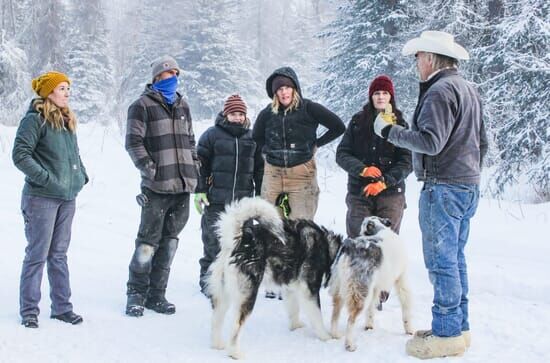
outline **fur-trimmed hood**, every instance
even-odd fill
[[[290,67],[282,67],[277,69],[267,78],[266,83],[266,90],[269,97],[271,99],[273,98],[274,94],[272,90],[272,84],[275,77],[279,76],[283,76],[289,78],[293,81],[296,86],[296,89],[301,99],[303,97],[300,84],[297,75],[294,70]]]

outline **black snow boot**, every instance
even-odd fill
[[[53,319],[59,320],[69,324],[75,325],[79,324],[83,322],[83,318],[79,315],[73,312],[74,311],[70,311],[62,314],[49,316]]]
[[[164,296],[161,297],[153,296],[148,298],[147,299],[145,305],[146,308],[154,311],[158,313],[169,315],[176,313],[176,306],[173,304],[167,301]]]
[[[22,319],[21,324],[27,328],[38,328],[38,319],[37,315],[33,314],[29,314],[22,317]]]
[[[143,294],[137,293],[129,293],[127,299],[126,311],[126,315],[134,317],[139,317],[143,316],[145,298]]]

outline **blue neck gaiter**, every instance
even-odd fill
[[[151,87],[152,89],[161,93],[167,103],[171,105],[175,102],[176,96],[176,92],[178,84],[178,80],[177,75],[169,78],[155,82]]]

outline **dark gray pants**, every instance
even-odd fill
[[[346,199],[346,203],[348,208],[346,218],[346,225],[347,233],[350,238],[356,238],[359,234],[361,225],[365,217],[372,216],[376,216],[390,219],[392,226],[392,230],[399,233],[403,213],[406,206],[405,201],[405,196],[403,193],[379,194],[378,196],[366,198],[361,195],[355,195],[348,192]]]
[[[75,200],[65,201],[60,199],[22,195],[21,209],[24,218],[26,239],[28,243],[25,252],[20,281],[20,316],[34,314],[38,315],[40,311],[38,305],[42,295],[40,290],[44,266],[46,262],[50,287],[51,309],[51,314],[56,315],[70,311],[74,308],[70,302],[71,293],[67,260],[67,251],[70,243],[72,222],[75,211]]]
[[[135,250],[129,266],[128,294],[140,294],[151,297],[164,297],[170,271],[170,267],[176,252],[178,244],[178,236],[186,224],[189,216],[189,193],[171,194],[163,194],[155,193],[148,189],[144,189],[143,193],[147,196],[148,201],[142,208],[140,225],[135,245]]]
[[[204,291],[206,283],[205,282],[205,278],[209,267],[215,259],[220,250],[220,246],[218,238],[215,232],[215,224],[219,218],[219,214],[225,210],[224,205],[216,205],[212,204],[204,209],[204,213],[201,219],[202,240],[203,246],[203,257],[199,259],[200,269],[200,275],[199,284],[202,292]]]

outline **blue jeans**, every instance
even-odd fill
[[[72,223],[75,210],[75,200],[66,201],[59,199],[35,196],[23,195],[21,207],[25,225],[25,232],[28,243],[25,250],[25,257],[23,262],[20,283],[20,315],[39,314],[40,310],[38,305],[41,298],[41,284],[44,267],[47,261],[47,272],[50,285],[51,314],[56,315],[71,311],[73,307],[70,301],[71,293],[67,260],[67,252],[70,243]]]
[[[469,330],[468,313],[468,290],[467,267],[464,253],[464,249],[469,235],[470,221],[476,211],[479,200],[479,185],[466,185],[425,183],[420,196],[419,207],[419,221],[422,234],[424,261],[429,273],[429,277],[434,289],[434,295],[432,311],[432,331],[435,336],[446,337],[458,336],[463,331]]]

